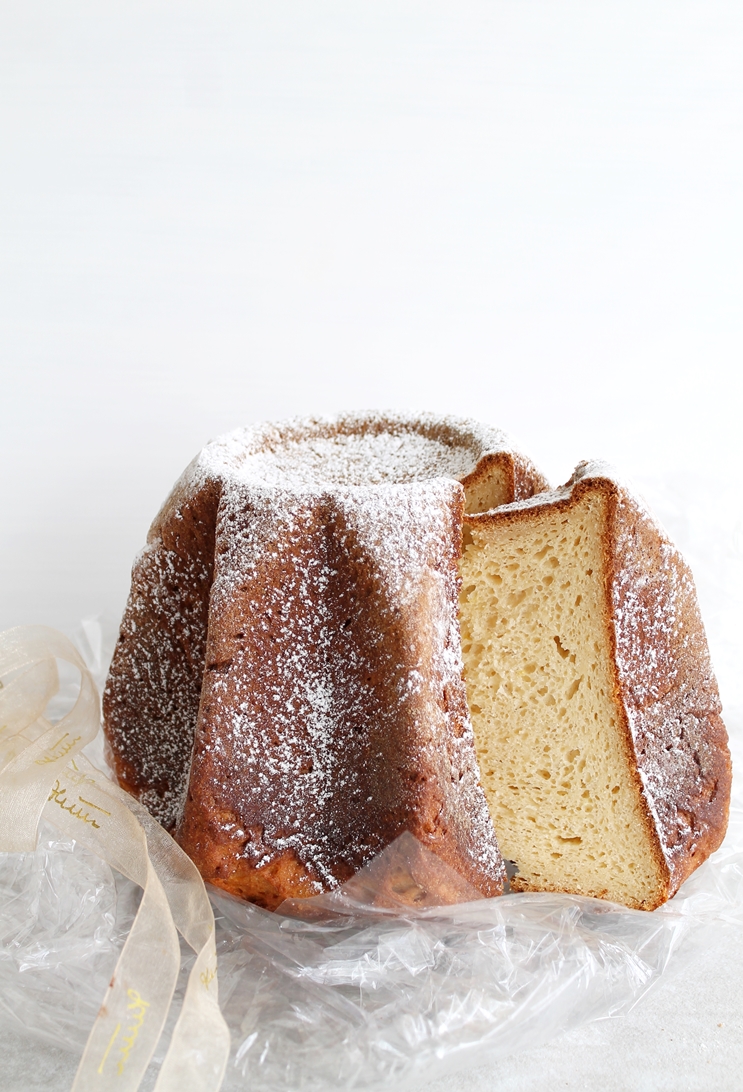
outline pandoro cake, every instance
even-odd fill
[[[268,908],[334,888],[407,830],[486,896],[502,892],[506,873],[498,844],[514,864],[516,889],[575,891],[650,909],[666,899],[723,838],[730,787],[730,764],[717,694],[689,569],[648,514],[605,466],[584,465],[565,488],[551,493],[545,479],[500,431],[463,420],[428,416],[352,415],[241,429],[208,445],[187,469],[159,513],[133,569],[132,586],[104,696],[104,724],[110,761],[120,782],[171,830],[209,882]]]

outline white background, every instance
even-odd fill
[[[423,409],[472,416],[502,427],[559,483],[582,457],[608,457],[637,482],[692,561],[735,746],[743,736],[740,617],[743,606],[742,410],[743,321],[743,4],[736,2],[575,2],[568,0],[269,2],[4,2],[0,3],[0,627],[39,621],[70,631],[85,616],[101,613],[115,623],[123,607],[132,559],[174,479],[208,438],[242,424],[297,414],[369,408]],[[740,1069],[740,996],[728,987],[705,1004],[737,1012],[738,1031],[716,1045],[715,1087],[734,1088],[732,1058]],[[597,1052],[574,1043],[548,1056],[568,1087],[580,1088]],[[643,1048],[612,1031],[603,1069],[589,1071],[608,1088]],[[636,1022],[646,1049],[675,1054],[658,1029],[683,1015],[658,1003],[657,1027]],[[708,1087],[686,1064],[668,1088]],[[575,1076],[566,1059],[585,1055]],[[631,1087],[650,1072],[645,1058]]]

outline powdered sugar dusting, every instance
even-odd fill
[[[410,482],[437,477],[446,472],[458,479],[472,470],[472,460],[467,451],[452,450],[424,436],[383,434],[323,437],[291,442],[276,450],[258,453],[245,462],[242,469],[247,479],[258,480],[263,484],[279,486],[290,478],[294,488],[310,488],[324,484],[343,485]]]
[[[445,476],[459,481],[471,473],[486,454],[514,450],[504,432],[470,421],[426,415],[410,416],[399,414],[350,414],[339,418],[307,418],[237,430],[207,445],[198,460],[198,467],[208,474],[237,477],[263,486],[286,487],[296,490],[341,486],[415,482]]]
[[[210,784],[210,837],[229,843],[234,854],[261,870],[289,852],[319,885],[330,888],[357,869],[405,828],[447,849],[441,816],[464,831],[480,870],[497,876],[500,864],[476,770],[468,720],[455,735],[445,695],[461,692],[461,656],[456,611],[456,552],[452,545],[462,490],[453,482],[440,479],[403,485],[341,487],[319,492],[258,487],[233,478],[224,488],[218,521],[217,556],[210,611],[210,637],[192,782]],[[256,666],[260,660],[261,687],[255,687]],[[477,827],[477,843],[467,835]]]
[[[721,706],[698,607],[692,575],[682,557],[633,495],[623,489],[617,497],[614,524],[617,561],[611,587],[618,678],[646,798],[655,822],[675,890],[695,865],[698,852],[702,860],[720,839],[729,791],[729,761],[724,728],[720,719]]]
[[[701,851],[702,860],[719,836],[729,788],[729,760],[725,731],[719,716],[721,705],[699,609],[692,574],[682,556],[633,486],[608,463],[592,461],[579,464],[568,486],[584,480],[603,479],[611,482],[616,490],[611,521],[614,553],[610,589],[617,675],[646,801],[655,822],[674,891],[695,865],[694,858]]]

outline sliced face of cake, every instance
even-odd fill
[[[563,891],[606,898],[636,908],[653,909],[675,892],[682,880],[720,844],[726,828],[731,776],[726,733],[691,574],[686,563],[638,499],[606,464],[582,463],[566,487],[465,519],[460,616],[466,684],[482,781],[503,855],[516,866],[512,889]]]

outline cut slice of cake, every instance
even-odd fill
[[[683,559],[641,503],[606,464],[582,463],[566,487],[465,518],[460,616],[466,685],[483,785],[503,855],[516,866],[512,889],[562,891],[606,898],[636,908],[651,909],[664,902],[723,839],[732,777],[726,733],[691,574]]]

